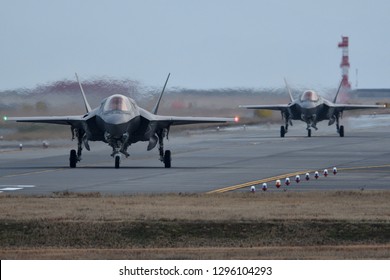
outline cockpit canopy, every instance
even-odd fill
[[[122,95],[116,94],[118,95],[113,95],[107,98],[104,104],[103,109],[104,112],[115,111],[121,111],[128,112],[136,110],[134,105],[130,100],[130,99]]]
[[[301,96],[300,100],[303,101],[317,101],[319,100],[319,96],[318,95],[315,91],[309,90],[308,90],[304,92]]]

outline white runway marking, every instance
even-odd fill
[[[0,193],[4,192],[5,191],[13,191],[20,190],[26,188],[32,188],[36,186],[34,185],[0,185]]]
[[[23,188],[19,188],[7,187],[8,188],[4,188],[0,189],[0,191],[10,191],[19,190]]]

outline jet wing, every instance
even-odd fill
[[[12,121],[20,122],[41,123],[57,124],[64,125],[70,125],[74,127],[81,127],[83,122],[84,122],[88,119],[90,119],[83,116],[39,116],[35,117],[8,117],[7,120]]]
[[[340,111],[347,110],[367,109],[383,108],[387,108],[386,107],[385,105],[362,105],[344,104],[335,104],[330,107],[333,107]]]
[[[167,116],[163,116],[157,115],[152,121],[164,124],[167,124],[168,126],[173,125],[184,125],[188,124],[205,123],[219,123],[234,122],[238,120],[234,118],[228,118],[206,117],[189,117]]]
[[[291,105],[282,104],[279,104],[275,105],[242,105],[238,106],[241,108],[254,109],[264,109],[271,110],[282,111],[286,111],[290,106]]]
[[[170,116],[155,115],[139,107],[141,116],[148,120],[148,121],[156,123],[161,126],[164,127],[168,127],[172,125],[183,125],[201,123],[216,123],[237,122],[237,118],[228,118],[208,117],[204,117]]]
[[[266,105],[240,105],[239,108],[254,109],[271,110],[276,111],[280,111],[286,114],[288,114],[289,111],[288,111],[294,103],[290,104],[284,104]]]

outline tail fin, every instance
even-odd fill
[[[91,108],[87,100],[82,86],[79,80],[77,73],[75,73],[76,78],[80,88],[83,98],[85,106],[87,112],[88,114],[91,110]]]
[[[165,82],[164,86],[157,102],[155,106],[152,111],[153,114],[157,114],[157,113],[160,103],[161,100],[166,87],[168,81],[170,76],[170,73],[169,73]]]
[[[289,94],[290,100],[292,103],[294,100],[294,99],[292,95],[291,90],[287,82],[286,78],[284,78],[284,81]]]
[[[341,88],[343,80],[341,80],[341,81],[338,88],[337,92],[334,98],[333,103],[336,103],[337,98]]]

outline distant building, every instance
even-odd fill
[[[372,102],[390,103],[390,88],[384,89],[379,89],[381,88],[377,89],[356,89],[349,91],[348,95],[350,99],[357,100],[367,99],[367,103],[369,99]]]

